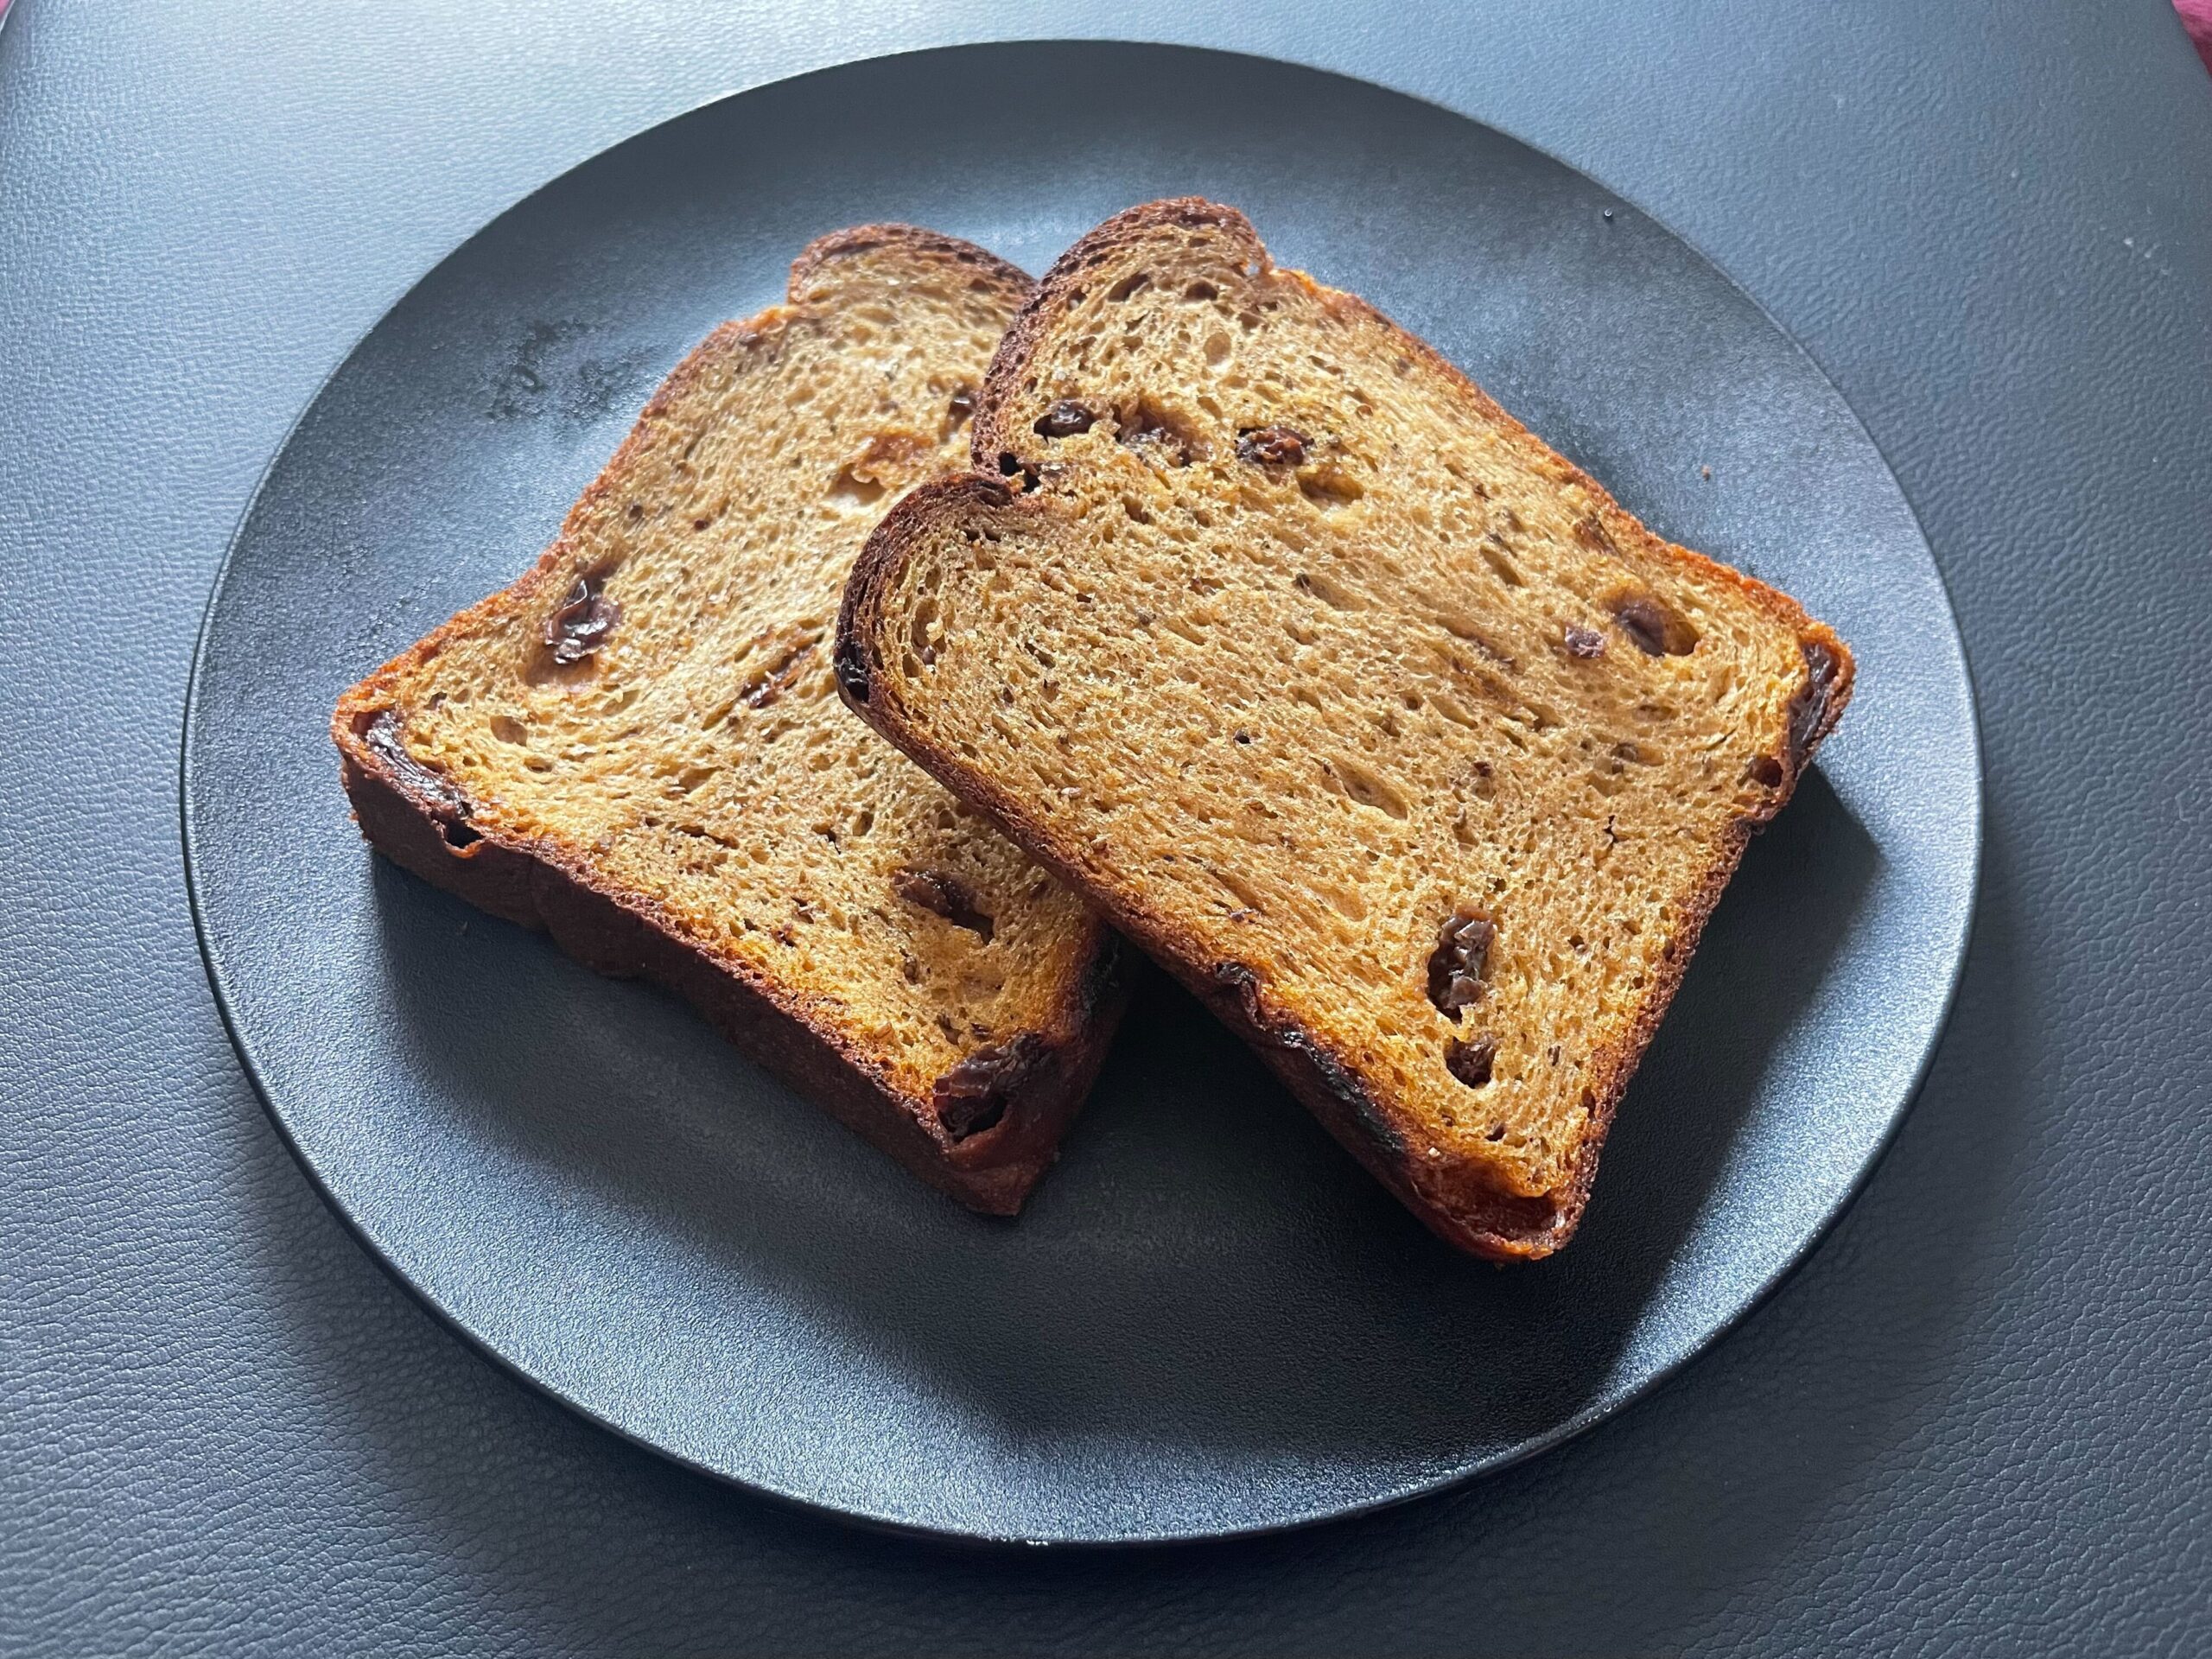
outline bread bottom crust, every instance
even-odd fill
[[[1108,934],[1064,1029],[1030,1046],[1023,1075],[1008,1088],[1003,1116],[988,1129],[950,1143],[933,1125],[931,1102],[907,1095],[840,1046],[830,1034],[728,963],[654,925],[543,853],[465,824],[409,790],[361,737],[369,715],[341,703],[332,731],[342,756],[342,781],[360,830],[372,846],[399,867],[498,917],[548,934],[568,955],[603,975],[644,979],[676,992],[757,1062],[926,1183],[979,1213],[1013,1217],[1050,1166],[1102,1064],[1128,993]]]

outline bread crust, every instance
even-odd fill
[[[898,223],[883,222],[861,225],[824,234],[807,245],[793,260],[787,282],[787,301],[797,302],[810,279],[836,259],[890,245],[966,267],[978,276],[1003,288],[1009,301],[1020,302],[1033,292],[1034,283],[1026,271],[976,245],[925,228]]]
[[[418,641],[340,696],[329,728],[340,757],[342,783],[365,838],[395,864],[497,916],[548,934],[570,957],[613,977],[641,977],[678,993],[749,1055],[925,1182],[981,1213],[1013,1216],[1049,1166],[1101,1066],[1128,995],[1115,935],[1093,916],[1082,972],[1037,1026],[997,1046],[1019,1059],[998,1073],[1004,1112],[992,1125],[957,1139],[939,1121],[932,1097],[900,1088],[885,1065],[842,1037],[812,998],[688,937],[648,899],[608,880],[573,853],[473,819],[467,798],[451,781],[408,754],[377,722],[393,717],[393,686],[464,629],[520,610],[537,611],[569,578],[576,528],[596,502],[609,494],[643,432],[635,429],[569,515],[560,535],[528,573]],[[797,304],[808,283],[836,258],[890,245],[955,264],[1017,297],[1031,287],[1026,274],[982,249],[919,227],[885,224],[851,227],[811,242],[791,264],[787,302]],[[664,413],[721,354],[743,346],[787,313],[782,307],[721,326],[677,365],[648,403],[639,425]]]
[[[836,657],[840,693],[862,718],[945,785],[997,823],[1014,842],[1087,897],[1244,1039],[1348,1150],[1439,1236],[1461,1249],[1497,1261],[1541,1259],[1564,1244],[1580,1224],[1618,1103],[1674,996],[1704,929],[1756,828],[1781,809],[1850,698],[1855,665],[1844,643],[1786,595],[1696,552],[1665,543],[1624,511],[1592,479],[1543,444],[1433,348],[1355,296],[1324,289],[1301,273],[1274,268],[1258,236],[1240,212],[1196,197],[1143,203],[1103,223],[1057,260],[1016,316],[988,370],[975,417],[972,453],[978,472],[918,488],[875,528],[855,565],[840,614]],[[1730,585],[1796,636],[1807,663],[1802,711],[1773,757],[1781,779],[1756,812],[1732,821],[1700,880],[1681,902],[1680,925],[1625,1033],[1592,1057],[1588,1125],[1566,1180],[1541,1197],[1507,1192],[1464,1170],[1435,1168],[1421,1160],[1346,1056],[1275,1000],[1250,963],[1214,960],[1201,941],[1147,913],[1136,893],[1099,882],[1027,806],[953,755],[935,747],[900,702],[896,679],[882,673],[885,605],[908,560],[938,528],[982,512],[1042,517],[1052,510],[1044,497],[1015,487],[1027,467],[1023,435],[1009,416],[1030,360],[1090,272],[1159,228],[1203,226],[1225,232],[1261,269],[1279,270],[1332,307],[1365,316],[1459,387],[1554,480],[1589,493],[1605,535]]]

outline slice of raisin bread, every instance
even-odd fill
[[[1012,1214],[1050,1162],[1093,1077],[1120,1011],[1110,936],[1085,905],[842,709],[833,689],[829,637],[848,571],[867,534],[904,490],[963,462],[976,383],[1030,281],[975,246],[910,226],[869,226],[817,240],[793,264],[787,303],[717,330],[673,371],[535,568],[346,691],[332,725],[362,831],[394,861],[501,916],[538,927],[592,967],[672,986],[768,1065],[924,1179],[976,1209]]]
[[[1574,1230],[1614,1109],[1753,827],[1779,809],[1849,696],[1853,664],[1843,644],[1783,594],[1653,535],[1433,352],[1360,301],[1276,266],[1236,211],[1188,199],[1132,208],[1084,238],[1045,278],[994,359],[976,418],[977,473],[917,490],[874,533],[847,593],[837,645],[840,685],[855,709],[1098,904],[1251,1041],[1338,1137],[1442,1237],[1495,1258],[1546,1255]]]

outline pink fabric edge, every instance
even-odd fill
[[[2175,9],[2208,72],[2212,72],[2212,0],[2173,0]],[[0,0],[0,11],[4,11],[5,0]]]

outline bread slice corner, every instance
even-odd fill
[[[1842,641],[1780,592],[1655,536],[1440,356],[1363,302],[1277,265],[1236,210],[1187,198],[1140,206],[1098,226],[1059,259],[1014,321],[986,378],[971,448],[978,471],[918,489],[872,535],[845,594],[836,649],[840,691],[855,711],[1099,906],[1246,1038],[1339,1140],[1441,1237],[1497,1260],[1550,1255],[1579,1225],[1613,1113],[1753,829],[1780,809],[1851,696],[1854,664]]]
[[[1104,1054],[1123,1001],[1111,934],[1090,909],[848,714],[836,698],[827,647],[845,576],[867,534],[903,491],[963,464],[982,374],[1030,280],[981,248],[917,227],[877,224],[818,238],[793,263],[785,303],[717,329],[671,373],[533,569],[428,636],[343,694],[331,720],[345,787],[365,838],[394,862],[506,919],[548,931],[561,947],[601,972],[650,978],[681,993],[753,1055],[928,1182],[978,1211],[1012,1215],[1053,1158]]]

